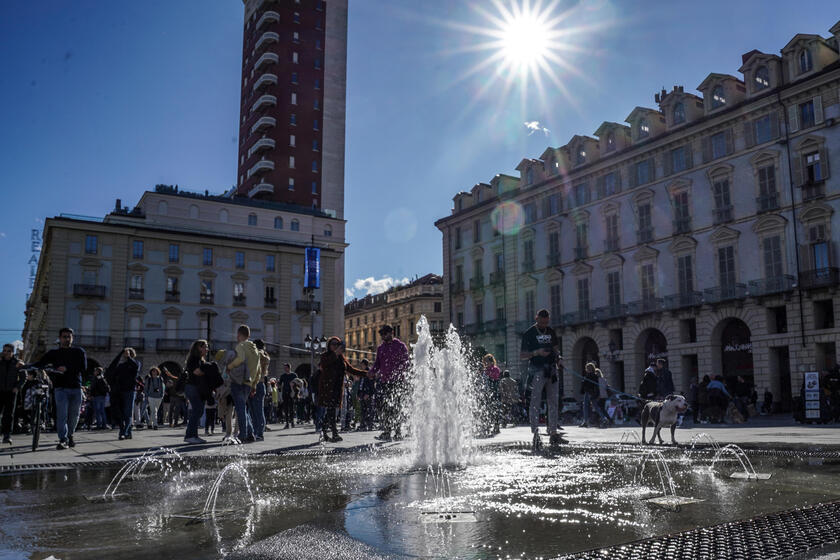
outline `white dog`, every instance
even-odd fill
[[[674,435],[677,422],[678,415],[686,412],[688,408],[688,404],[682,395],[671,394],[666,397],[664,401],[652,401],[647,403],[644,407],[641,414],[642,436],[642,444],[646,443],[645,432],[647,425],[652,422],[654,425],[654,433],[649,443],[654,444],[657,436],[660,444],[664,443],[660,431],[664,427],[670,427],[672,444],[677,445]]]

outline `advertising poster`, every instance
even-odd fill
[[[809,419],[820,419],[820,407],[819,372],[805,372],[805,416]]]

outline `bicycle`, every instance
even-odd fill
[[[32,437],[32,445],[31,447],[33,452],[37,450],[42,427],[46,426],[48,409],[47,403],[52,385],[45,373],[58,373],[50,369],[41,370],[34,367],[28,367],[23,370],[27,373],[34,373],[35,378],[35,383],[30,385],[28,382],[25,384],[26,390],[24,397],[25,406],[27,399],[32,399],[30,420]]]

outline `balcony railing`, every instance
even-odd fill
[[[276,298],[265,298],[264,301],[264,306],[267,308],[276,308],[277,306],[277,302]]]
[[[133,348],[136,350],[141,351],[145,349],[145,339],[141,337],[124,337],[124,347],[128,347]]]
[[[757,211],[759,213],[777,210],[779,207],[779,198],[777,194],[773,193],[774,194],[765,195],[757,197],[756,200]]]
[[[276,126],[276,120],[274,117],[264,116],[257,120],[251,128],[250,132],[252,134],[256,132],[265,130],[272,127]]]
[[[255,185],[249,190],[248,195],[251,198],[261,193],[274,193],[274,187],[272,183],[262,182]]]
[[[734,300],[743,299],[747,297],[747,292],[746,285],[742,283],[737,283],[729,285],[723,285],[712,288],[709,288],[704,291],[704,299],[705,303],[717,303]]]
[[[278,42],[280,38],[278,33],[268,31],[262,34],[262,35],[255,45],[255,50],[258,50],[267,45]]]
[[[620,244],[620,238],[616,237],[606,237],[604,245],[606,252],[614,252],[619,250]]]
[[[200,303],[203,304],[213,304],[214,302],[214,294],[203,293],[201,294],[200,295]]]
[[[263,150],[275,149],[276,143],[274,139],[266,137],[257,140],[249,149],[247,154],[249,159],[254,153],[257,153]]]
[[[317,313],[321,311],[321,301],[300,300],[296,300],[296,312],[304,312],[311,313],[313,310]]]
[[[490,277],[490,285],[494,286],[504,284],[504,271],[494,271],[496,272],[491,272]]]
[[[823,181],[809,183],[802,186],[802,201],[810,201],[822,198],[825,196],[825,185]]]
[[[561,262],[561,254],[559,253],[550,253],[548,256],[548,262],[549,266],[556,267],[560,266]]]
[[[172,352],[179,351],[188,351],[194,339],[161,338],[160,338],[156,339],[156,351],[168,351]]]
[[[165,294],[165,301],[168,302],[179,302],[180,300],[180,292],[176,291],[166,291]]]
[[[528,260],[524,260],[522,263],[521,270],[523,273],[532,272],[535,270],[535,262],[532,258]]]
[[[265,107],[276,106],[277,102],[277,96],[266,94],[261,96],[255,101],[250,110],[252,113]],[[272,74],[267,74],[264,76],[269,76]]]
[[[727,205],[719,208],[715,208],[713,212],[714,218],[714,224],[719,224],[729,222],[733,220],[733,205]]]
[[[463,282],[454,282],[450,284],[450,293],[453,295],[458,295],[463,293],[464,291],[464,286]]]
[[[262,67],[271,64],[275,64],[279,63],[279,56],[275,53],[270,52],[266,52],[258,59],[254,67],[255,71],[259,71]]]
[[[800,286],[804,289],[812,289],[816,288],[837,286],[840,281],[840,269],[836,267],[827,267],[818,269],[802,271],[800,274]]]
[[[104,298],[106,295],[106,286],[91,284],[74,284],[73,295],[79,297],[85,297]]]
[[[691,232],[691,217],[682,217],[673,220],[673,228],[674,234],[683,234]]]
[[[649,243],[653,241],[653,230],[652,226],[647,228],[639,229],[637,232],[637,243],[642,244]]]
[[[703,302],[703,296],[702,292],[696,291],[688,291],[669,295],[664,297],[663,302],[664,309],[673,310],[682,308],[702,306]]]
[[[270,23],[275,23],[280,20],[280,16],[276,11],[269,10],[264,13],[257,22],[256,29],[262,29],[263,26]]]
[[[234,295],[233,298],[233,306],[246,306],[247,299],[245,295],[244,294],[242,295]]]
[[[607,320],[625,317],[627,314],[627,306],[624,304],[616,304],[597,308],[595,309],[594,313],[596,320]]]
[[[773,277],[750,281],[748,292],[750,296],[761,296],[786,292],[792,290],[796,285],[796,280],[794,276],[790,275],[784,275]]]
[[[128,299],[135,299],[140,300],[144,299],[144,289],[140,288],[141,289],[133,288],[129,288],[128,293]]]
[[[74,337],[74,344],[83,348],[105,350],[109,349],[111,344],[111,338],[107,336],[78,335]]]
[[[275,165],[273,161],[264,159],[257,162],[248,170],[247,174],[247,178],[250,179],[253,175],[264,172],[272,171],[275,169]]]
[[[586,309],[576,311],[564,314],[562,318],[562,323],[571,326],[595,321],[595,315],[594,310]]]
[[[255,91],[258,91],[265,87],[278,84],[278,78],[276,74],[269,73],[265,73],[258,78],[255,82],[252,89]]]
[[[472,277],[469,281],[470,290],[475,291],[480,290],[484,288],[484,282],[483,277]]]
[[[627,303],[628,310],[628,314],[633,315],[639,315],[659,312],[664,309],[664,303],[663,298],[657,297],[649,297]]]

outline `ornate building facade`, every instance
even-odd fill
[[[740,76],[712,73],[698,86],[699,96],[676,86],[655,96],[657,108],[636,107],[622,123],[603,122],[591,137],[576,135],[563,147],[546,149],[539,159],[524,158],[517,167],[520,176],[499,175],[455,196],[452,214],[435,222],[443,234],[444,308],[451,320],[481,345],[510,361],[512,371],[518,370],[519,337],[541,307],[549,310],[571,370],[582,372],[584,361],[598,361],[613,387],[636,393],[642,372],[652,358],[667,357],[678,391],[702,375],[744,376],[760,393],[768,387],[785,409],[799,390],[804,371],[825,370],[837,362],[838,267],[836,247],[840,223],[840,180],[831,167],[840,165],[840,22],[831,28],[832,38],[798,33],[777,55],[753,51],[743,55]],[[566,391],[576,388],[580,379],[566,375]]]

